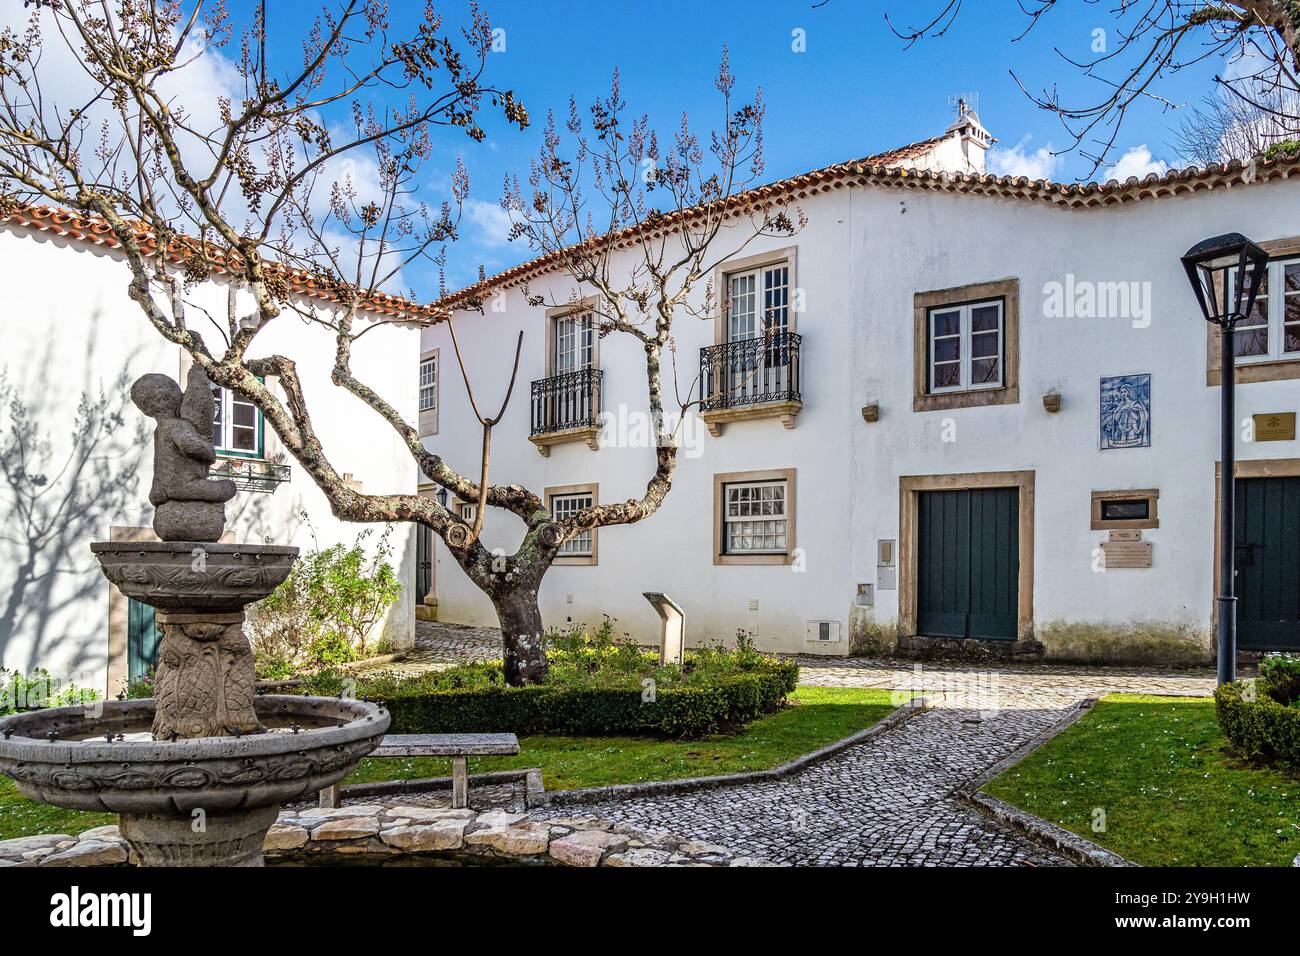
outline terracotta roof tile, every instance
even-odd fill
[[[1300,173],[1300,154],[1257,159],[1249,163],[1212,164],[1205,168],[1190,167],[1119,182],[1068,184],[1017,177],[918,170],[894,163],[920,155],[944,138],[938,137],[858,160],[832,165],[752,189],[731,198],[738,211],[744,202],[794,201],[848,186],[872,186],[933,191],[1044,202],[1066,208],[1096,208],[1189,194],[1196,192],[1286,179]],[[559,258],[556,253],[549,253],[510,268],[432,303],[433,307],[451,311],[498,287],[508,287],[553,270]],[[630,227],[589,241],[612,244],[614,248],[625,247],[637,238],[637,227]],[[700,214],[697,207],[668,214],[656,228],[657,233],[677,228],[684,219]]]
[[[120,242],[109,224],[101,218],[83,216],[74,211],[53,206],[33,205],[19,207],[0,218],[0,222],[106,248],[120,248]],[[400,321],[437,321],[445,316],[445,311],[428,304],[416,303],[402,297],[375,291],[364,299],[367,312]],[[289,289],[296,293],[325,302],[339,302],[337,294],[323,286],[316,276],[301,270],[283,270],[287,276]],[[136,237],[147,247],[153,245],[153,234],[144,224],[136,224]],[[178,254],[172,260],[181,261]]]

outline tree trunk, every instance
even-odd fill
[[[536,590],[523,587],[517,587],[491,596],[502,629],[504,675],[506,683],[511,686],[521,686],[538,682],[546,674],[547,666],[544,645],[544,634]]]

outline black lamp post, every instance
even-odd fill
[[[440,487],[436,493],[436,499],[441,506],[445,508],[447,507],[449,499],[449,493],[445,487]]]
[[[1220,685],[1235,680],[1236,647],[1235,544],[1235,425],[1234,400],[1235,378],[1235,325],[1252,312],[1266,272],[1268,257],[1266,252],[1241,234],[1231,233],[1201,241],[1191,248],[1181,259],[1205,319],[1221,327],[1221,439],[1220,534],[1218,618],[1218,681]]]

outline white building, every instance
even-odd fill
[[[792,239],[759,241],[718,271],[728,311],[710,322],[679,314],[674,324],[679,385],[685,390],[702,368],[710,411],[692,410],[672,489],[657,515],[637,525],[602,529],[575,544],[545,577],[540,601],[547,626],[616,617],[618,630],[652,644],[658,620],[641,592],[663,590],[684,607],[689,643],[729,639],[742,628],[771,650],[844,654],[851,648],[1174,664],[1212,659],[1219,402],[1216,339],[1199,312],[1178,258],[1198,240],[1232,231],[1244,232],[1276,255],[1258,326],[1238,333],[1241,503],[1238,538],[1241,646],[1300,648],[1300,450],[1293,435],[1300,380],[1300,176],[1296,157],[1121,183],[1064,185],[984,175],[989,137],[973,114],[965,113],[944,136],[889,153],[803,174],[765,188],[803,209],[809,224]],[[557,302],[589,296],[542,258],[488,280],[486,313],[457,312],[456,331],[478,395],[501,396],[510,372],[506,344],[525,331],[522,384],[579,372],[534,404],[518,393],[493,439],[492,479],[547,492],[557,509],[640,496],[653,467],[653,449],[618,425],[645,408],[644,356],[635,340],[617,333],[589,344],[580,314],[529,307],[521,283]],[[444,326],[424,331],[425,443],[466,474],[477,474],[480,439]],[[495,625],[492,607],[438,545],[431,600],[442,620]],[[518,519],[492,508],[483,540],[510,553],[523,535]],[[583,426],[589,401],[603,414],[603,431]],[[779,335],[756,338],[765,306]]]
[[[0,382],[5,406],[0,417],[0,666],[26,673],[42,666],[56,676],[115,695],[127,677],[148,668],[155,642],[151,610],[126,599],[104,579],[89,549],[90,541],[152,538],[150,422],[128,399],[129,384],[145,372],[161,372],[184,381],[183,351],[160,336],[126,294],[130,273],[106,228],[49,209],[25,209],[0,222],[0,278],[5,295],[0,317]],[[238,481],[244,487],[227,506],[227,541],[322,546],[354,542],[363,526],[334,520],[324,496],[278,444],[254,407],[238,401],[225,389],[221,407],[220,465],[267,476],[261,481]],[[280,352],[295,357],[323,446],[338,469],[372,492],[413,492],[417,485],[417,468],[405,447],[374,413],[329,380],[335,348],[331,334],[287,312],[257,335],[252,355]],[[357,375],[416,419],[416,331],[395,326],[360,341],[353,359]],[[414,641],[414,588],[408,588],[381,624],[383,637],[396,648]],[[393,530],[394,558],[405,581],[415,576],[414,533],[405,525]],[[226,314],[227,288],[214,280],[191,297],[218,317]]]

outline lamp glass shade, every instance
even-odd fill
[[[1222,325],[1231,325],[1251,312],[1263,281],[1268,261],[1268,253],[1240,233],[1231,233],[1201,241],[1187,251],[1181,260],[1198,303],[1207,321]]]

